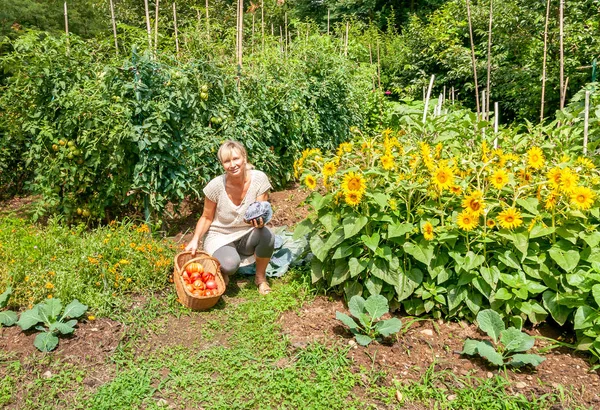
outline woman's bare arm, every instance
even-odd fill
[[[198,245],[200,238],[204,236],[208,230],[214,218],[216,210],[216,203],[212,201],[207,198],[205,198],[203,213],[196,225],[194,235],[192,239],[188,244],[185,249],[187,251],[191,251],[192,255],[195,255]]]

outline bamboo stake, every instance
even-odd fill
[[[175,35],[176,51],[178,57],[180,52],[179,48],[178,33],[177,25],[176,6],[175,2],[172,3],[173,10],[174,28]],[[155,47],[156,49],[156,45],[155,43]]]
[[[583,148],[583,155],[587,155],[588,134],[589,120],[589,107],[590,95],[590,91],[586,91],[585,96],[585,100],[584,121],[584,127]]]
[[[372,48],[370,42],[369,44],[369,51],[370,63],[372,66],[373,62],[372,53]]]
[[[569,81],[569,77],[567,77],[565,81],[563,92],[563,95],[561,99],[561,109],[565,107],[564,106],[566,101],[566,95],[568,87]]]
[[[475,87],[475,94],[477,117],[478,119],[480,115],[479,96],[477,74],[476,61],[475,56],[473,35],[471,18],[470,5],[469,0],[466,0],[467,12],[470,37],[471,51],[473,70],[474,79]]]
[[[482,109],[481,118],[482,120],[486,120],[486,114],[488,114],[484,111],[486,106],[486,89],[482,90],[481,101],[481,105]]]
[[[547,52],[548,27],[549,23],[550,7],[550,1],[552,0],[547,0],[546,15],[544,35],[544,40],[543,63],[542,82],[541,99],[540,122],[541,123],[543,122],[544,118],[545,93],[546,79]]]
[[[346,22],[346,27],[345,44],[345,50],[344,55],[347,56],[348,52],[348,46],[349,28],[349,21]]]
[[[442,109],[443,95],[440,93],[436,107],[435,112],[436,110],[436,116],[441,116]]]
[[[152,46],[151,27],[150,22],[149,11],[148,0],[144,0],[146,21],[147,31],[148,38],[149,50],[152,50]]]
[[[70,50],[69,34],[68,21],[68,16],[67,3],[65,0],[64,5],[64,12],[65,26],[66,40],[67,54],[69,54]]]
[[[451,90],[451,100],[453,106],[455,102],[455,94],[454,87],[452,87]]]
[[[252,13],[252,27],[251,46],[251,54],[254,54],[254,49],[255,31],[255,13]]]
[[[330,9],[328,9],[327,20],[327,35],[331,34],[330,33]]]
[[[495,101],[494,106],[494,131],[496,136],[494,140],[494,149],[498,149],[498,139],[499,119],[499,103]]]
[[[564,105],[566,90],[566,85],[564,82],[564,0],[560,0],[559,13],[560,40],[560,102],[560,109],[564,109]]]
[[[206,19],[207,37],[209,40],[210,38],[210,33],[209,14],[209,7],[208,0],[205,0]]]
[[[491,53],[492,37],[493,15],[493,0],[490,0],[489,24],[488,37],[488,51],[487,74],[487,84],[486,88],[487,92],[486,106],[485,110],[486,114],[486,119],[490,120],[489,119],[489,114],[490,110],[489,107],[491,96]]]
[[[159,0],[156,0],[155,9],[155,19],[154,38],[154,47],[155,53],[156,53],[158,41],[158,31],[159,11]]]
[[[445,103],[446,99],[446,85],[444,85],[443,88],[443,98],[442,102]]]
[[[275,24],[271,23],[271,35],[274,36],[274,25]]]
[[[264,27],[264,0],[261,0],[261,32],[262,48],[264,51],[265,44]]]
[[[116,25],[116,21],[114,11],[114,5],[112,0],[110,0],[110,4],[111,16],[113,32],[115,44],[116,55],[118,56],[119,54],[118,41],[117,36]]]
[[[287,15],[287,11],[284,15],[284,20],[285,38],[285,55],[287,58],[288,46],[288,28]]]
[[[424,86],[422,88],[422,98],[423,102],[424,102],[426,98],[426,94],[427,88],[428,87]]]
[[[435,77],[435,75],[432,75],[430,81],[425,100],[425,103],[423,115],[423,121],[422,119],[423,124],[425,124],[427,116],[429,102],[433,85]]]
[[[239,29],[239,53],[238,64],[241,69],[243,61],[243,24],[244,2],[243,0],[239,0],[239,22],[240,20]]]
[[[378,84],[379,88],[381,88],[381,72],[380,55],[380,51],[379,42],[377,39],[377,66]]]

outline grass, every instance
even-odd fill
[[[400,383],[378,367],[356,369],[345,343],[310,344],[302,348],[293,347],[282,331],[279,320],[283,312],[297,309],[314,298],[309,275],[301,271],[292,271],[282,279],[273,281],[273,293],[265,297],[260,296],[251,281],[229,292],[229,297],[207,312],[190,312],[178,303],[172,287],[166,279],[171,266],[153,268],[156,262],[148,249],[163,249],[163,254],[172,255],[177,251],[166,242],[155,240],[137,226],[127,222],[92,231],[80,228],[68,229],[52,222],[44,229],[12,218],[0,218],[0,284],[11,283],[22,291],[19,303],[29,303],[24,278],[28,273],[14,264],[4,265],[8,257],[33,258],[36,269],[56,271],[54,294],[77,297],[91,306],[97,316],[106,316],[121,323],[125,332],[117,349],[102,363],[91,366],[67,354],[36,354],[20,357],[14,352],[0,351],[0,407],[20,409],[49,408],[74,409],[159,409],[170,405],[176,408],[244,409],[370,409],[383,408],[464,409],[547,409],[558,403],[573,409],[578,408],[568,391],[560,389],[552,394],[539,397],[514,394],[507,378],[499,375],[489,379],[458,375],[430,367],[418,381]],[[131,288],[95,288],[89,283],[126,257],[131,263],[121,266],[135,281]],[[103,254],[98,263],[92,264],[87,257]],[[39,289],[30,293],[44,299],[45,291]],[[100,383],[90,383],[98,374],[102,375]],[[147,284],[138,293],[134,292],[141,283]],[[182,328],[173,333],[173,322]],[[18,239],[10,242],[11,234]]]

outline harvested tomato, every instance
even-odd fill
[[[205,291],[203,290],[197,289],[191,294],[196,297],[201,297],[205,296]]]
[[[194,288],[192,284],[188,283],[186,283],[185,286],[188,291],[188,292],[192,293],[194,292]]]
[[[190,279],[190,283],[191,281],[192,283],[198,280],[201,280],[201,274],[197,273],[199,272],[195,272],[189,275]]]
[[[217,291],[213,289],[207,289],[205,292],[205,296],[216,296],[217,292],[216,294]]]
[[[183,278],[186,283],[191,283],[190,278],[190,277],[186,271],[184,271],[182,275]]]
[[[203,281],[206,282],[210,280],[214,280],[214,275],[212,273],[204,271],[201,276]]]
[[[210,280],[206,282],[206,288],[209,289],[217,289],[217,284],[214,280]]]
[[[204,290],[206,287],[205,283],[200,280],[197,280],[193,282],[193,285],[194,289]]]
[[[186,270],[190,275],[193,273],[197,272],[201,273],[204,272],[204,268],[203,267],[200,263],[194,262],[192,262],[186,266]]]

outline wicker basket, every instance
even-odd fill
[[[219,261],[204,252],[200,251],[193,257],[190,252],[182,252],[175,256],[174,261],[174,267],[173,278],[178,296],[180,302],[185,306],[194,310],[205,310],[211,308],[217,303],[221,296],[225,292],[226,286],[220,271],[220,266]],[[193,262],[199,262],[204,266],[204,270],[214,275],[217,286],[218,294],[213,296],[208,296],[200,297],[191,295],[184,285],[183,279],[181,275],[186,266]]]

